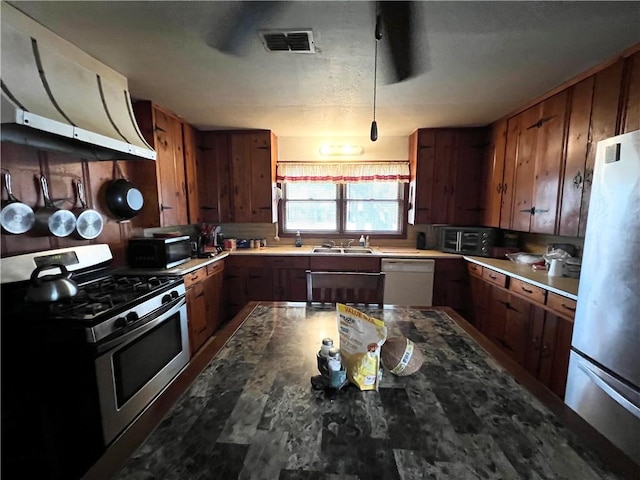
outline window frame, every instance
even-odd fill
[[[400,231],[393,233],[387,233],[380,231],[359,231],[345,232],[347,201],[345,197],[347,184],[336,184],[337,190],[336,201],[336,218],[338,226],[338,231],[328,230],[324,231],[316,230],[300,230],[301,235],[316,237],[330,236],[339,239],[349,239],[357,235],[365,234],[375,239],[407,239],[408,215],[408,202],[409,184],[398,182],[397,185],[401,192],[402,197],[399,203],[401,209],[399,222]],[[294,238],[297,231],[285,229],[285,222],[286,184],[277,184],[283,190],[283,198],[278,204],[278,221],[279,235],[284,238]]]

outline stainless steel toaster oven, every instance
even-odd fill
[[[492,255],[493,249],[496,243],[497,233],[497,229],[484,227],[443,227],[441,230],[441,251],[451,253],[456,253],[475,256],[483,256],[488,257]]]

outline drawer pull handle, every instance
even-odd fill
[[[521,287],[524,292],[531,294],[533,293],[533,291],[524,287]]]
[[[497,278],[497,277],[493,275],[489,275],[489,278],[493,279],[491,280],[496,280]]]
[[[575,312],[576,308],[563,303],[562,302],[561,307],[570,311]]]

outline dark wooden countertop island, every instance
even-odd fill
[[[384,320],[391,336],[405,335],[418,344],[426,359],[421,369],[411,376],[397,377],[385,370],[379,390],[361,392],[352,384],[339,391],[313,390],[309,378],[318,374],[315,355],[324,336],[338,340],[336,311],[290,303],[255,303],[246,318],[233,320],[240,326],[117,475],[118,479],[160,478],[165,479],[358,479],[489,478],[549,478],[592,479],[629,477],[636,472],[614,451],[611,457],[594,442],[584,442],[584,427],[570,430],[563,425],[574,420],[559,404],[549,409],[485,351],[482,339],[476,340],[466,331],[465,322],[449,309],[388,308],[366,312]]]

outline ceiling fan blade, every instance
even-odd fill
[[[392,83],[400,82],[409,78],[417,74],[417,68],[414,62],[414,34],[413,21],[415,13],[413,10],[413,2],[409,1],[382,1],[378,3],[378,10],[381,16],[384,28],[384,35],[387,38],[394,74]]]

